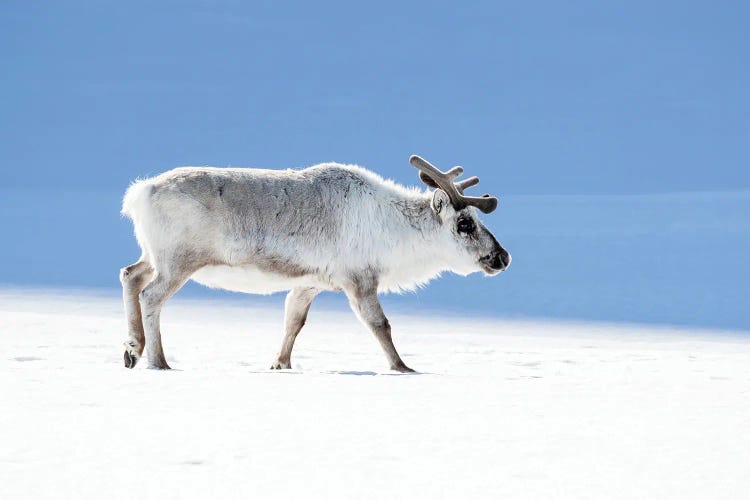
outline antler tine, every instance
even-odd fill
[[[478,177],[471,177],[460,182],[454,183],[454,179],[463,174],[463,168],[459,166],[454,167],[447,172],[442,172],[424,159],[416,155],[412,155],[409,160],[412,165],[420,171],[420,177],[423,182],[431,187],[442,189],[448,196],[453,206],[456,210],[460,210],[468,206],[474,206],[484,213],[490,213],[496,209],[498,202],[497,198],[491,197],[487,195],[480,197],[472,197],[463,195],[464,190],[479,183]]]
[[[498,199],[488,195],[480,197],[470,197],[462,196],[462,197],[467,205],[474,206],[481,211],[486,214],[493,212],[498,206]]]
[[[452,180],[458,178],[463,172],[463,168],[459,166],[455,166],[447,172],[446,171],[443,175],[448,178]]]
[[[449,174],[454,174],[451,180],[461,174],[463,170],[461,167],[455,167],[448,172],[444,173],[422,158],[416,155],[412,155],[409,160],[410,164],[436,181],[445,179]],[[456,173],[457,168],[458,172]]]
[[[475,176],[469,178],[456,183],[455,183],[458,190],[461,195],[467,188],[468,188],[478,184],[479,182],[479,178]]]

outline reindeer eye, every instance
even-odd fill
[[[462,233],[468,234],[474,231],[475,227],[473,220],[469,218],[460,218],[457,223],[457,232]]]

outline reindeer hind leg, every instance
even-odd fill
[[[120,279],[122,286],[123,300],[128,328],[128,336],[124,344],[124,365],[128,368],[134,368],[142,354],[145,344],[144,328],[139,298],[140,293],[153,277],[153,268],[143,257],[137,262],[120,270]]]
[[[169,369],[163,350],[160,328],[160,313],[165,302],[180,289],[193,273],[203,265],[201,263],[183,260],[175,256],[172,260],[154,264],[155,278],[140,292],[139,299],[142,311],[144,331],[149,368],[160,369]]]

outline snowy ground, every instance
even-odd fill
[[[281,340],[281,310],[246,308],[210,300],[170,302],[163,316],[164,344],[172,372],[122,368],[123,320],[118,302],[109,296],[0,292],[0,329],[4,346],[0,352],[0,498],[645,498],[741,498],[750,493],[750,335],[590,324],[484,321],[412,316],[391,316],[396,344],[408,364],[422,373],[413,376],[390,373],[375,342],[348,313],[313,309],[293,355],[293,371],[268,371]]]

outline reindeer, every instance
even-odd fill
[[[464,196],[464,190],[479,183],[477,176],[455,183],[464,170],[457,166],[444,173],[418,156],[411,156],[410,163],[419,170],[419,177],[434,192],[406,188],[358,166],[326,163],[299,170],[183,167],[131,184],[123,199],[122,213],[132,219],[142,255],[138,261],[120,271],[128,330],[124,356],[125,367],[134,368],[146,347],[149,368],[169,369],[163,350],[160,331],[160,312],[164,303],[190,279],[210,287],[260,294],[289,291],[285,301],[284,341],[272,369],[291,369],[291,351],[314,299],[320,291],[344,291],[356,316],[377,338],[393,371],[413,372],[400,357],[392,341],[391,328],[378,299],[378,293],[412,290],[448,270],[464,276],[479,271],[492,276],[508,268],[512,258],[478,218],[475,209],[487,214],[495,210],[498,200],[486,194],[481,197]]]

